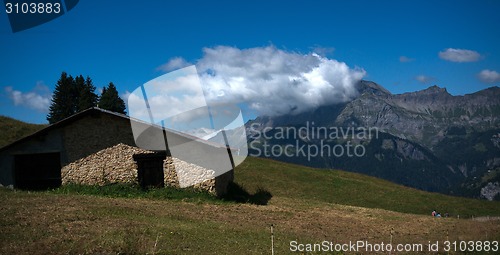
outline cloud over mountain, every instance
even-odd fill
[[[366,72],[358,68],[351,68],[345,63],[313,53],[305,54],[281,50],[273,46],[244,49],[225,46],[218,46],[213,48],[204,48],[204,55],[196,64],[204,89],[207,101],[215,103],[220,102],[243,103],[260,114],[273,116],[278,115],[300,113],[324,105],[347,101],[356,96],[357,92],[354,85],[363,78]]]

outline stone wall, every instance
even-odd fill
[[[178,188],[180,187],[174,163],[172,157],[167,157],[164,161],[164,182],[165,186],[175,187]]]
[[[130,123],[130,121],[126,118],[100,112],[96,112],[85,116],[80,119],[69,124],[62,129],[63,141],[65,154],[63,160],[63,166],[70,162],[74,162],[79,159],[83,158],[96,152],[115,145],[121,143],[133,146],[135,143]]]
[[[101,150],[86,157],[77,160],[63,167],[61,171],[62,181],[62,185],[71,183],[89,185],[103,185],[115,183],[138,183],[137,172],[137,165],[133,158],[134,154],[154,153],[146,150],[124,144],[119,144],[112,147]],[[214,171],[192,164],[183,161],[176,158],[168,157],[164,161],[164,182],[166,186],[177,187],[183,187],[192,186],[196,189],[204,190],[214,195],[220,196],[226,193],[228,183],[233,180],[233,171],[214,177]]]
[[[132,157],[134,154],[145,153],[153,153],[149,151],[123,144],[119,144],[112,147],[102,150],[64,166],[61,170],[62,184],[66,184],[71,183],[89,185],[103,185],[115,183],[137,183],[137,166]]]

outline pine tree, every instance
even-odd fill
[[[75,82],[77,87],[79,91],[79,95],[77,109],[78,112],[85,110],[89,108],[94,107],[96,106],[98,101],[98,97],[95,93],[96,88],[93,84],[92,80],[88,75],[85,81],[82,75],[78,76],[80,77],[75,78]]]
[[[108,86],[109,87],[104,87],[101,96],[99,100],[98,106],[99,108],[119,113],[126,114],[125,110],[126,108],[124,101],[120,98],[117,90],[115,86],[111,81]]]
[[[76,95],[75,82],[72,76],[68,76],[66,72],[62,72],[60,79],[57,82],[52,98],[52,102],[49,109],[49,114],[47,115],[47,119],[51,125],[52,124],[70,116],[76,113],[75,99]]]
[[[79,112],[95,106],[97,105],[98,97],[95,93],[95,88],[90,77],[85,78],[81,75],[77,76],[74,78],[65,72],[62,72],[61,76],[57,83],[52,97],[52,101],[47,118],[50,124],[52,124]]]

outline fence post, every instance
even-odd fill
[[[390,245],[392,248],[393,235],[394,228],[392,226],[390,233]],[[392,249],[389,251],[389,255],[391,255],[392,251]]]
[[[273,229],[273,225],[272,223],[270,227],[271,231],[271,254],[274,255],[274,236]]]

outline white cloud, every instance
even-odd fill
[[[348,101],[357,95],[355,84],[367,73],[363,70],[358,68],[351,69],[344,63],[336,60],[323,57],[315,53],[304,54],[280,50],[273,46],[244,49],[222,46],[211,48],[205,48],[203,57],[196,64],[203,85],[206,98],[208,103],[222,102],[227,103],[246,103],[251,108],[264,115],[281,115],[290,113],[294,114],[313,109],[319,106]]]
[[[319,55],[324,57],[332,54],[335,50],[335,48],[331,47],[325,47],[317,46],[312,48],[312,52],[313,52]]]
[[[419,75],[415,77],[415,81],[416,80],[420,82],[426,84],[424,83],[428,83],[434,80],[434,78],[429,76],[421,75]]]
[[[497,72],[493,70],[484,69],[486,70],[482,70],[477,76],[482,82],[489,83],[500,82],[500,73]]]
[[[185,128],[189,128],[189,125],[194,125],[202,114],[204,110],[208,116],[207,104],[204,95],[203,89],[195,66],[191,66],[167,73],[147,82],[143,86],[136,89],[132,92],[127,91],[124,95],[127,99],[129,113],[132,117],[146,121],[151,121],[158,123],[163,120],[166,126],[172,128],[179,130]],[[210,124],[208,117],[205,124]],[[183,125],[183,128],[181,128],[175,125]],[[144,89],[145,95],[142,93]]]
[[[48,112],[51,101],[51,94],[49,88],[42,83],[38,82],[34,89],[29,92],[24,92],[17,90],[10,86],[4,88],[5,91],[16,107],[17,106],[22,106],[42,112]]]
[[[399,59],[399,61],[403,63],[410,62],[414,61],[415,59],[407,57],[408,56],[400,56]]]
[[[168,62],[158,67],[157,70],[168,72],[185,67],[191,65],[190,63],[183,58],[181,57],[177,57],[170,59]]]
[[[131,94],[127,89],[124,93],[120,94],[120,98],[126,102],[127,102],[129,97]]]
[[[481,56],[478,52],[470,50],[462,49],[447,48],[449,49],[439,52],[439,57],[442,59],[453,62],[475,62],[479,60]]]

